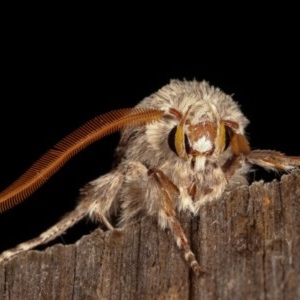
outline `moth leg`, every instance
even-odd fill
[[[191,249],[185,234],[179,222],[176,217],[174,207],[172,200],[173,197],[178,197],[180,196],[178,188],[175,186],[163,172],[155,168],[148,170],[149,177],[154,181],[158,188],[160,192],[161,196],[161,203],[160,208],[158,212],[158,221],[159,225],[163,228],[168,228],[172,233],[179,249],[182,249],[185,259],[192,269],[196,274],[200,275],[203,271],[195,257],[195,256]]]
[[[102,224],[109,230],[114,230],[115,228],[110,222],[105,215],[102,214],[98,212],[94,212],[93,219],[95,221],[100,224]]]
[[[243,166],[247,165],[257,165],[261,167],[275,171],[279,170],[288,171],[292,169],[300,166],[300,156],[288,156],[282,153],[277,151],[267,150],[251,150],[251,149],[247,140],[243,135],[231,132],[232,133],[230,144],[233,155],[231,158],[226,161],[222,168],[228,180],[236,174],[241,174],[243,171]],[[239,170],[241,172],[235,172]]]
[[[116,211],[117,204],[116,197],[122,183],[123,175],[117,171],[114,171],[102,176],[88,184],[81,192],[81,199],[76,208],[72,211],[64,216],[61,220],[41,234],[35,238],[17,245],[16,247],[3,252],[0,256],[0,262],[9,260],[14,256],[18,254],[32,249],[38,246],[46,243],[61,235],[75,224],[85,217],[88,216],[94,220],[103,223],[109,230],[113,230],[114,228],[108,220],[108,217]]]
[[[21,243],[14,248],[4,251],[0,256],[0,263],[3,261],[9,261],[13,257],[18,254],[32,249],[40,245],[46,244],[48,242],[63,234],[67,229],[71,227],[82,219],[87,215],[86,211],[85,202],[77,206],[75,210],[71,212],[66,215],[57,223],[35,238],[25,242]]]
[[[263,168],[268,169],[275,171],[281,170],[284,171],[288,171],[292,169],[300,166],[300,156],[287,156],[281,152],[270,150],[253,150],[246,153],[241,153],[233,155],[222,167],[222,169],[226,176],[227,180],[229,180],[235,175],[237,170],[241,170],[242,166],[245,165],[245,161],[248,164],[257,165]]]
[[[81,201],[88,203],[88,214],[91,219],[96,222],[105,226],[109,230],[115,230],[114,226],[110,223],[110,218],[115,216],[118,212],[120,203],[118,201],[118,194],[122,186],[123,180],[123,176],[122,172],[117,169],[104,175],[89,183],[81,190]]]
[[[267,150],[253,150],[248,153],[245,156],[246,161],[251,164],[257,165],[267,169],[276,170],[281,170],[288,171],[292,169],[300,166],[300,156],[288,156],[282,153],[277,151]]]
[[[102,221],[105,226],[110,230],[114,230],[115,228],[113,226],[108,220],[105,216],[100,216],[102,217]]]

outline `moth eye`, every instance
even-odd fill
[[[180,156],[176,147],[176,133],[178,129],[178,126],[174,126],[176,127],[173,127],[168,136],[168,143],[169,147],[176,155]],[[188,138],[186,134],[184,134],[184,145],[186,153],[189,153],[190,151],[190,144]]]
[[[224,151],[229,147],[233,134],[234,134],[233,129],[227,126],[225,126],[225,144]]]
[[[177,127],[176,125],[175,127],[173,127],[168,136],[168,144],[171,150],[178,155],[177,150],[176,152],[175,142],[175,138]]]

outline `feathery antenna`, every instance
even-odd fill
[[[24,200],[28,197],[40,187],[70,159],[85,148],[96,141],[121,129],[128,126],[138,126],[147,123],[159,120],[163,116],[163,111],[156,109],[132,108],[123,108],[125,109],[114,110],[94,118],[83,125],[64,138],[38,160],[20,177],[8,187],[0,193],[0,213],[10,209]]]

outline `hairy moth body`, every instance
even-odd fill
[[[112,230],[116,227],[124,227],[144,216],[153,217],[162,229],[167,229],[171,231],[178,246],[184,253],[184,257],[195,273],[200,274],[202,270],[190,247],[184,232],[176,217],[176,213],[187,210],[192,217],[198,214],[202,206],[211,201],[218,200],[226,190],[247,182],[247,174],[253,164],[267,169],[287,171],[300,165],[300,156],[289,157],[279,152],[268,150],[251,150],[245,134],[248,121],[241,111],[239,105],[228,95],[205,82],[172,80],[169,84],[140,102],[135,108],[144,111],[150,110],[159,113],[140,126],[123,127],[120,142],[116,150],[116,158],[114,166],[110,172],[87,184],[81,191],[80,201],[77,207],[59,222],[35,239],[21,244],[15,248],[4,252],[0,257],[0,261],[9,259],[17,253],[31,249],[56,237],[84,217],[88,217]],[[114,225],[111,220],[118,220]]]

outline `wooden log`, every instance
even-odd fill
[[[121,231],[102,232],[99,228],[72,245],[55,245],[43,251],[31,251],[17,256],[9,262],[0,264],[0,300],[25,299],[81,299],[266,299],[300,299],[300,170],[295,170],[291,174],[282,176],[281,182],[274,181],[269,183],[255,182],[250,187],[243,186],[225,194],[220,200],[202,207],[199,217],[192,217],[184,213],[178,217],[191,243],[192,248],[201,264],[206,269],[206,274],[197,278],[188,267],[169,232],[160,230],[154,220],[147,218]]]

